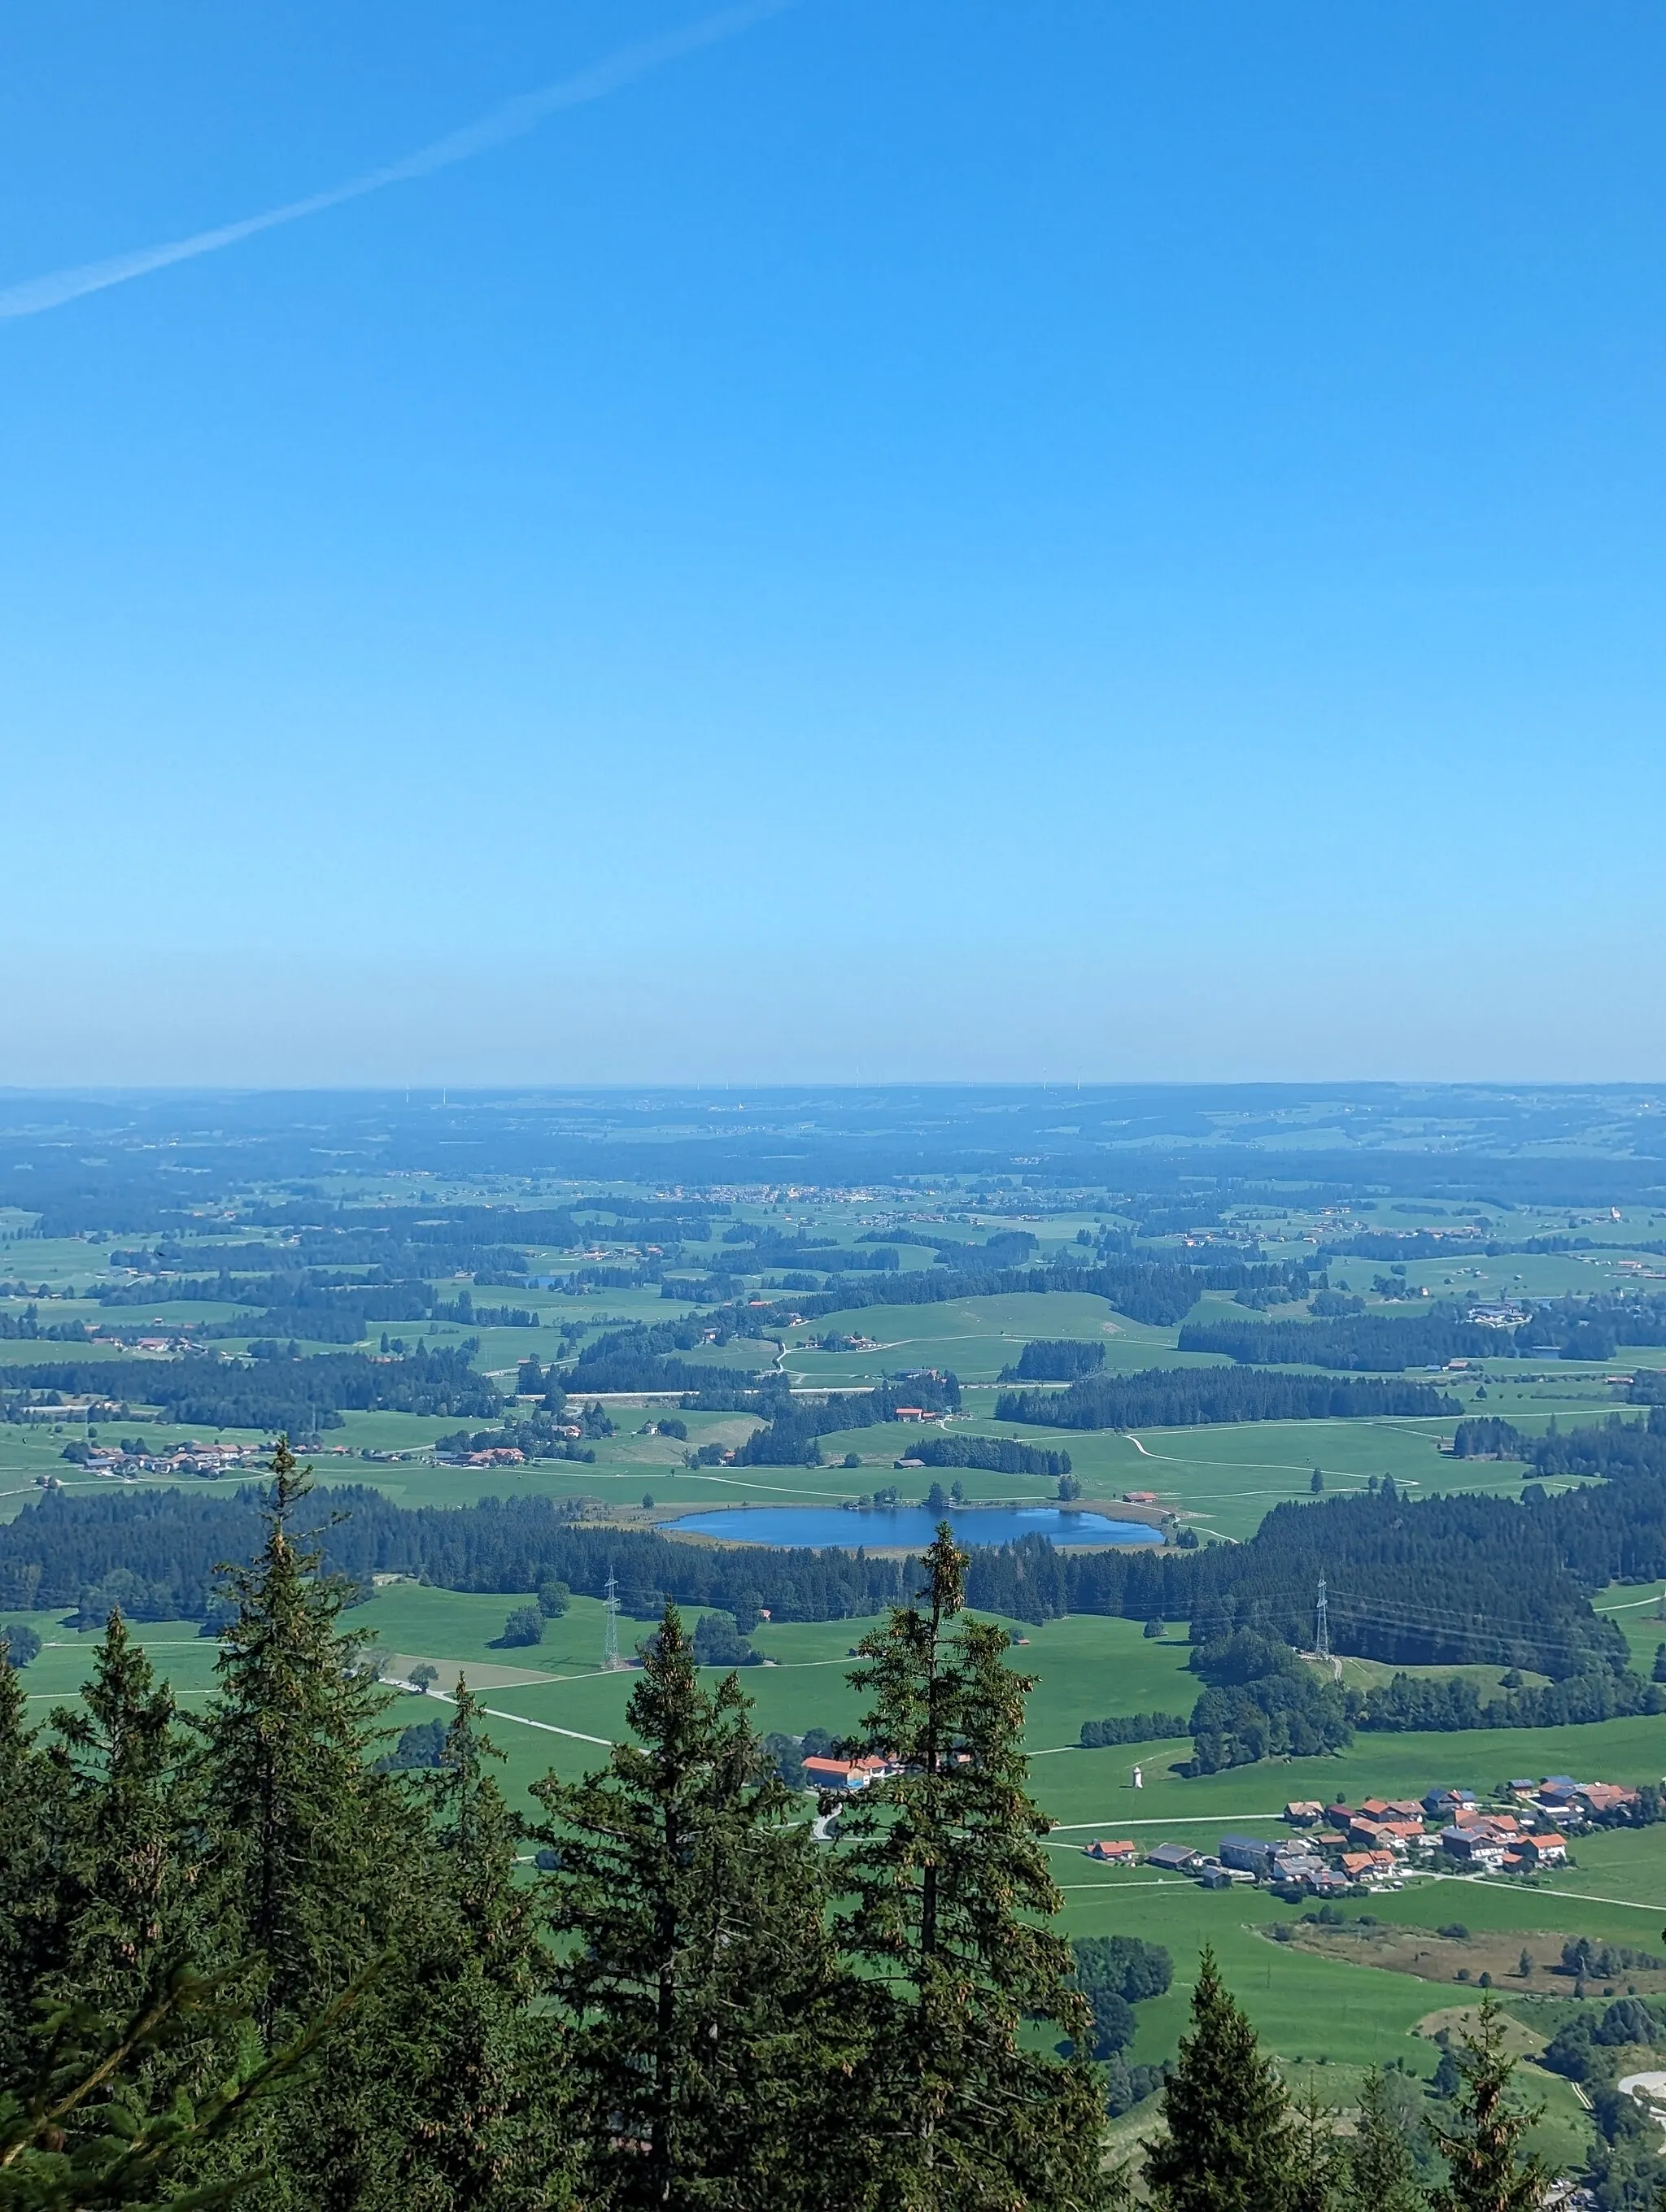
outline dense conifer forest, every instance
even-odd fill
[[[1459,1410],[1456,1400],[1428,1385],[1389,1380],[1330,1381],[1322,1377],[1238,1369],[1169,1368],[1125,1375],[1091,1374],[1061,1391],[1006,1390],[995,1401],[995,1419],[1084,1430],[1171,1427],[1225,1422],[1395,1416],[1435,1416]]]

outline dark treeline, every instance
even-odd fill
[[[856,1239],[857,1244],[904,1245],[932,1249],[939,1262],[964,1267],[975,1261],[985,1267],[1005,1267],[1021,1266],[1031,1260],[1038,1249],[1038,1238],[1026,1229],[994,1231],[982,1240],[927,1233],[917,1228],[865,1231]]]
[[[1462,1458],[1498,1459],[1520,1458],[1523,1454],[1512,1447],[1523,1442],[1519,1433],[1508,1421],[1498,1418],[1477,1417],[1461,1420],[1455,1429],[1452,1447],[1453,1456]]]
[[[443,1223],[418,1223],[390,1212],[380,1216],[380,1226],[315,1227],[301,1231],[292,1245],[283,1247],[161,1242],[155,1249],[115,1249],[108,1255],[112,1267],[131,1267],[159,1280],[186,1279],[205,1270],[339,1270],[394,1279],[502,1273],[525,1275],[527,1266],[525,1252],[511,1243],[482,1243],[477,1230],[466,1232]],[[516,1218],[507,1211],[496,1218],[497,1234],[518,1235]],[[582,1237],[569,1224],[575,1242]],[[149,1294],[157,1295],[155,1279]]]
[[[1082,1261],[1058,1261],[1043,1267],[965,1269],[950,1267],[910,1270],[877,1284],[852,1278],[836,1279],[820,1293],[751,1314],[751,1325],[779,1328],[797,1316],[806,1319],[877,1304],[923,1304],[953,1302],[964,1297],[1065,1291],[1102,1297],[1117,1311],[1146,1325],[1170,1326],[1183,1320],[1205,1290],[1282,1289],[1291,1298],[1308,1296],[1313,1282],[1308,1268],[1298,1263],[1224,1262],[1201,1254],[1197,1264],[1149,1261],[1102,1265]]]
[[[1001,1382],[1030,1381],[1049,1382],[1071,1382],[1101,1370],[1104,1364],[1104,1345],[1099,1340],[1041,1340],[1025,1343],[1017,1362],[1003,1367],[998,1378]]]
[[[318,1271],[274,1272],[267,1274],[237,1274],[223,1266],[216,1274],[181,1276],[161,1285],[150,1279],[97,1286],[94,1293],[100,1303],[109,1307],[152,1306],[160,1299],[226,1303],[301,1315],[339,1315],[362,1322],[421,1321],[435,1305],[430,1285],[420,1279],[393,1279],[348,1283]]]
[[[1041,1621],[1071,1613],[1106,1613],[1146,1620],[1189,1620],[1196,1641],[1214,1641],[1243,1626],[1298,1646],[1311,1643],[1314,1595],[1321,1572],[1329,1580],[1333,1639],[1339,1650],[1402,1665],[1501,1664],[1566,1679],[1593,1671],[1624,1672],[1627,1650],[1617,1628],[1592,1611],[1588,1595],[1613,1579],[1617,1562],[1634,1549],[1622,1513],[1574,1529],[1567,1525],[1572,1498],[1523,1503],[1486,1498],[1433,1498],[1412,1505],[1386,1487],[1377,1494],[1277,1506],[1247,1543],[1184,1552],[1172,1547],[1079,1552],[1056,1549],[1038,1537],[975,1553],[969,1584],[976,1603],[1011,1617]],[[1666,1501],[1655,1523],[1663,1560],[1666,1563]]]
[[[85,1324],[78,1321],[62,1322],[41,1322],[37,1306],[31,1302],[21,1315],[0,1311],[0,1340],[61,1342],[87,1342],[90,1334]]]
[[[1620,1345],[1666,1346],[1666,1300],[1657,1295],[1600,1293],[1588,1297],[1571,1297],[1535,1304],[1528,1325],[1521,1333],[1518,1347],[1526,1353],[1541,1348],[1556,1348],[1564,1357],[1596,1360],[1611,1360]]]
[[[1186,1730],[1193,1738],[1192,1774],[1209,1773],[1276,1756],[1310,1756],[1342,1749],[1358,1729],[1389,1733],[1579,1725],[1666,1711],[1666,1692],[1626,1671],[1598,1666],[1561,1682],[1523,1688],[1484,1701],[1468,1678],[1395,1675],[1389,1683],[1363,1691],[1324,1680],[1281,1638],[1241,1626],[1195,1649],[1191,1664],[1207,1686],[1194,1706]],[[1660,1818],[1659,1794],[1651,1791],[1639,1802],[1637,1816],[1641,1823]]]
[[[485,1499],[472,1507],[403,1509],[377,1491],[350,1486],[319,1492],[321,1544],[330,1569],[367,1588],[374,1572],[408,1573],[440,1588],[527,1595],[557,1580],[580,1594],[600,1596],[615,1574],[626,1612],[651,1619],[668,1595],[681,1604],[745,1613],[767,1604],[780,1619],[823,1620],[869,1615],[900,1600],[906,1579],[900,1563],[853,1553],[723,1549],[679,1543],[652,1532],[575,1528],[568,1503],[544,1498]],[[258,1527],[262,1492],[245,1485],[231,1496],[179,1489],[49,1493],[0,1528],[0,1610],[78,1607],[97,1618],[100,1596],[109,1596],[134,1618],[210,1620],[216,1562],[246,1553]]]
[[[1402,1320],[1372,1311],[1327,1321],[1256,1322],[1230,1320],[1188,1322],[1179,1333],[1179,1351],[1224,1354],[1240,1363],[1259,1364],[1311,1364],[1334,1370],[1396,1372],[1408,1367],[1439,1365],[1452,1358],[1484,1358],[1511,1355],[1517,1349],[1515,1331],[1469,1322],[1460,1307],[1446,1304]]]
[[[1010,1438],[938,1435],[910,1443],[909,1455],[933,1468],[968,1468],[1055,1480],[1073,1472],[1069,1452],[1048,1450]]]
[[[1534,1728],[1588,1723],[1666,1711],[1666,1691],[1631,1674],[1596,1669],[1560,1683],[1525,1686],[1483,1701],[1474,1682],[1462,1675],[1443,1679],[1396,1674],[1390,1682],[1362,1692],[1349,1692],[1347,1704],[1350,1723],[1366,1730],[1449,1732],[1475,1729]]]
[[[705,1390],[745,1392],[757,1388],[757,1370],[690,1361],[673,1355],[622,1351],[599,1358],[587,1357],[563,1376],[564,1384],[573,1395],[634,1393],[644,1394],[696,1393]]]
[[[1085,1722],[1081,1724],[1079,1740],[1083,1748],[1097,1748],[1187,1737],[1191,1732],[1190,1722],[1186,1717],[1157,1711]]]
[[[1195,1705],[1189,1723],[1194,1750],[1186,1771],[1194,1776],[1209,1774],[1276,1756],[1311,1757],[1335,1752],[1347,1746],[1352,1733],[1342,1687],[1313,1672],[1287,1643],[1241,1626],[1199,1644],[1190,1664],[1207,1686]]]
[[[887,1273],[901,1268],[900,1255],[894,1246],[884,1243],[869,1250],[838,1249],[836,1262],[830,1257],[809,1262],[823,1271],[836,1267],[840,1274],[851,1271]],[[794,1267],[782,1273],[777,1286],[783,1290],[821,1290],[824,1278],[824,1273],[810,1273]]]
[[[995,1419],[1074,1429],[1124,1429],[1283,1419],[1439,1415],[1460,1411],[1456,1401],[1427,1385],[1394,1381],[1354,1380],[1344,1382],[1258,1369],[1152,1369],[1131,1374],[1095,1376],[1073,1383],[1063,1392],[1006,1391],[996,1401]]]
[[[1095,2211],[1111,2197],[1103,2165],[1109,2083],[1091,2056],[1132,2039],[1130,2003],[1167,1986],[1168,1955],[1137,1942],[1070,1947],[1052,1926],[1060,1906],[1020,1747],[1028,1681],[1006,1667],[1007,1632],[964,1613],[961,1555],[941,1529],[920,1587],[856,1648],[854,1748],[888,1772],[842,1811],[837,1847],[818,1845],[799,1797],[780,1780],[733,1673],[708,1689],[676,1607],[664,1608],[626,1714],[631,1737],[576,1778],[551,1772],[533,1786],[537,1820],[517,1813],[495,1781],[479,1705],[461,1682],[442,1720],[403,1729],[409,1752],[383,1753],[396,1700],[341,1618],[350,1594],[307,1546],[305,1481],[280,1451],[252,1565],[228,1572],[214,1691],[190,1728],[112,1611],[80,1708],[55,1711],[43,1736],[0,1646],[0,2185],[12,2212],[108,2212],[236,2203],[263,2212],[645,2212],[651,2205],[723,2212]]]
[[[142,1274],[188,1271],[188,1279],[196,1280],[204,1271],[223,1275],[254,1272],[294,1270],[297,1256],[295,1249],[258,1243],[185,1243],[165,1238],[152,1248],[111,1249],[107,1256],[110,1267],[138,1270]],[[111,1285],[97,1294],[115,1302],[156,1294],[154,1285]]]
[[[1487,1234],[1463,1229],[1450,1231],[1422,1229],[1405,1231],[1369,1231],[1341,1238],[1325,1238],[1320,1256],[1324,1261],[1335,1257],[1355,1257],[1378,1261],[1435,1261],[1499,1254],[1506,1249]]]
[[[0,1392],[94,1395],[131,1406],[152,1406],[179,1425],[309,1435],[340,1424],[343,1410],[390,1410],[428,1414],[489,1417],[502,1409],[498,1392],[471,1364],[477,1346],[468,1340],[455,1347],[412,1351],[386,1361],[361,1353],[267,1360],[246,1365],[210,1356],[162,1360],[65,1361],[8,1367],[0,1376]]]

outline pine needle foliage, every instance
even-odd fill
[[[1390,2093],[1389,2077],[1379,2069],[1372,2069],[1361,2085],[1354,2134],[1347,2148],[1347,2192],[1352,2202],[1377,2212],[1425,2212],[1425,2200],[1403,2114]]]
[[[409,1849],[410,1823],[400,1821],[395,1792],[367,1759],[387,1697],[364,1662],[365,1635],[342,1632],[337,1623],[352,1587],[320,1571],[320,1555],[296,1525],[311,1484],[282,1438],[271,1462],[271,1486],[264,1510],[266,1537],[252,1565],[224,1569],[234,1610],[222,1637],[216,1695],[199,1723],[204,1741],[202,1780],[209,1848],[206,1887],[225,1942],[264,1962],[255,2016],[268,2043],[295,2029],[357,1974],[386,1941],[389,1862]]]
[[[31,2063],[31,2029],[35,1996],[61,1960],[64,1913],[58,1877],[57,1838],[62,1827],[58,1772],[27,1722],[25,1696],[20,1679],[0,1646],[0,2086],[17,2079]]]
[[[1436,2124],[1431,2131],[1449,2169],[1449,2182],[1431,2198],[1433,2212],[1538,2212],[1554,2176],[1536,2153],[1523,2153],[1522,2145],[1542,2108],[1523,2109],[1510,2094],[1517,2063],[1505,2050],[1504,2014],[1490,1994],[1483,2001],[1474,2024],[1461,2039],[1456,2055],[1460,2083],[1456,2100],[1456,2124],[1449,2130]]]
[[[420,1778],[430,1836],[429,1885],[422,1915],[377,1987],[379,2030],[397,2021],[401,2062],[387,2085],[386,2132],[398,2143],[395,2199],[405,2212],[498,2212],[568,2202],[564,2158],[547,2097],[538,2095],[547,2033],[529,2013],[543,1961],[534,1920],[534,1892],[515,1878],[517,1851],[526,1825],[506,1803],[488,1765],[503,1756],[481,1732],[479,1705],[460,1679],[440,1766]]]
[[[178,2169],[211,2148],[228,2147],[276,2087],[298,2080],[318,2045],[358,1994],[350,1989],[291,2045],[266,2057],[252,2057],[194,2100],[179,2090],[157,2092],[157,2078],[179,2075],[174,2045],[228,2040],[241,2014],[234,1988],[242,1977],[238,1967],[209,1977],[183,1965],[173,1970],[137,2014],[112,2023],[86,2006],[46,2007],[27,2075],[0,2094],[0,2212],[161,2212],[156,2192],[162,2188],[169,2212],[201,2212],[244,2199],[262,2177],[248,2159],[231,2157],[231,2172],[193,2187],[172,2185]]]
[[[1164,2131],[1147,2149],[1146,2184],[1158,2212],[1288,2212],[1298,2137],[1284,2083],[1273,2061],[1262,2051],[1253,2027],[1222,1983],[1212,1950],[1204,1950],[1193,1995],[1191,2032],[1180,2043],[1177,2062],[1165,2083],[1163,2098]]]
[[[538,1833],[559,1862],[545,1880],[543,1906],[556,1954],[549,1981],[564,2031],[555,2050],[576,2147],[581,2202],[599,2208],[782,2208],[815,2202],[824,2080],[839,2040],[821,1881],[806,1828],[787,1820],[792,1800],[768,1769],[734,1675],[704,1691],[676,1607],[668,1604],[627,1712],[635,1742],[617,1747],[605,1769],[570,1785],[550,1775],[538,1789],[548,1820]]]
[[[194,1825],[185,1790],[186,1744],[168,1685],[157,1683],[150,1663],[117,1610],[111,1613],[78,1707],[58,1707],[52,1714],[64,1822],[60,1876],[68,1923],[61,1977],[65,1997],[124,2013],[140,2006],[168,1968],[192,1955]]]
[[[891,1770],[841,1812],[839,1942],[860,1978],[872,2042],[853,2085],[858,2158],[879,2202],[931,2212],[971,2212],[1019,2206],[1065,2211],[1099,2203],[1102,2096],[1089,2065],[1038,2048],[1048,2023],[1078,2052],[1091,2047],[1091,2025],[1067,1946],[1046,1924],[1061,1904],[1039,1842],[1049,1826],[1028,1794],[1021,1741],[1025,1698],[1034,1681],[1006,1666],[1007,1632],[964,1614],[966,1559],[945,1522],[926,1555],[927,1585],[860,1644],[852,1684],[868,1698],[857,1747]]]

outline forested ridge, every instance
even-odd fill
[[[1004,1390],[995,1401],[995,1419],[1085,1430],[1170,1427],[1243,1421],[1398,1416],[1438,1416],[1460,1411],[1456,1401],[1427,1384],[1377,1379],[1347,1381],[1236,1367],[1152,1369],[1124,1375],[1091,1374],[1059,1391]]]
[[[1256,1322],[1228,1318],[1189,1322],[1179,1332],[1179,1351],[1224,1354],[1240,1363],[1253,1364],[1313,1364],[1330,1369],[1395,1372],[1413,1366],[1440,1365],[1453,1358],[1484,1359],[1509,1354],[1516,1349],[1514,1331],[1470,1322],[1461,1307],[1444,1304],[1403,1319],[1376,1311],[1334,1320]]]
[[[415,1350],[385,1360],[361,1353],[237,1362],[210,1354],[170,1359],[63,1360],[7,1367],[0,1376],[0,1390],[94,1395],[128,1405],[154,1406],[178,1424],[305,1436],[340,1425],[343,1410],[391,1410],[432,1415],[489,1417],[502,1413],[502,1399],[493,1385],[472,1368],[477,1342],[467,1340],[453,1347]]]
[[[775,1328],[836,1312],[872,1306],[941,1304],[976,1297],[1070,1292],[1099,1297],[1128,1318],[1152,1326],[1172,1326],[1183,1319],[1205,1291],[1275,1290],[1292,1298],[1308,1296],[1313,1279],[1304,1263],[1231,1261],[1201,1255],[1195,1265],[1166,1259],[1104,1262],[1061,1261],[1033,1267],[915,1269],[875,1282],[866,1278],[834,1279],[819,1292],[783,1300],[763,1309],[740,1308],[751,1324]]]

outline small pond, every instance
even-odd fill
[[[948,1518],[958,1541],[966,1546],[997,1546],[1037,1534],[1059,1545],[1161,1544],[1162,1530],[1145,1523],[1117,1520],[1091,1510],[1067,1511],[1054,1506],[954,1510],[939,1516],[922,1505],[854,1512],[835,1507],[802,1506],[743,1507],[680,1515],[659,1524],[666,1530],[787,1548],[908,1548],[922,1552],[933,1540],[939,1518]]]

